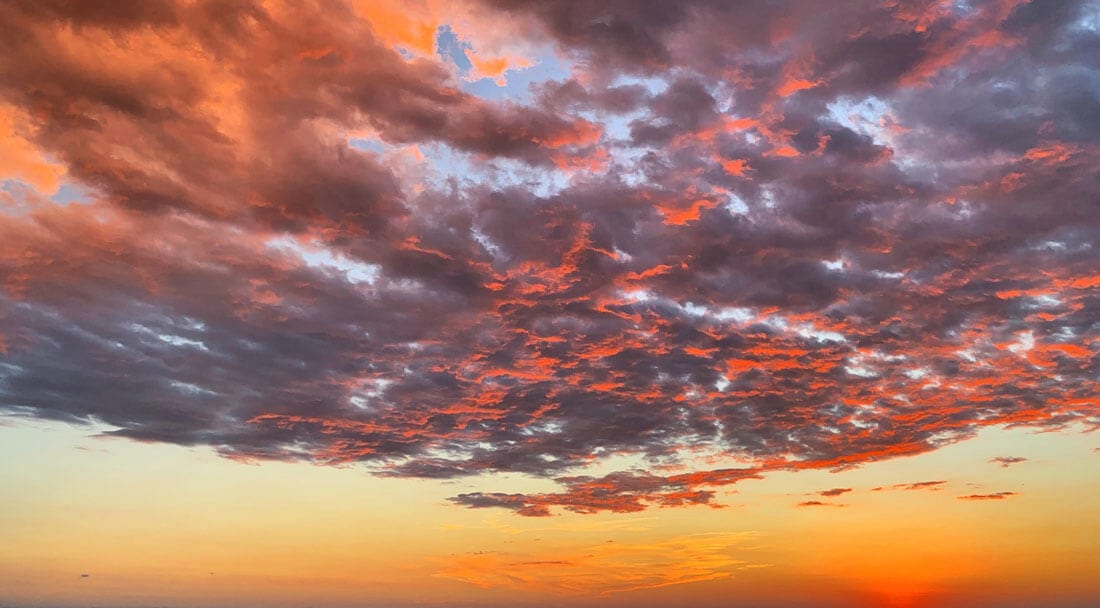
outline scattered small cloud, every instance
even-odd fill
[[[959,500],[976,501],[1001,500],[1011,497],[1016,496],[1017,492],[1005,491],[987,494],[973,494],[958,497]]]
[[[1027,461],[1028,459],[1024,457],[995,457],[988,462],[998,464],[1003,468],[1007,468],[1013,465]]]
[[[820,491],[817,493],[821,496],[828,497],[835,497],[852,491],[852,488],[832,488],[832,489]]]
[[[883,486],[872,488],[872,491],[897,490],[906,490],[910,491],[917,490],[931,490],[935,491],[941,489],[943,485],[948,482],[945,480],[937,480],[933,481],[928,481],[909,483],[896,484],[889,486]]]

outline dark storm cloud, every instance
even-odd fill
[[[1096,111],[1100,106],[1099,40],[1084,3],[853,3],[822,11],[805,4],[651,3],[508,3],[505,13],[579,63],[572,79],[539,85],[530,105],[490,102],[465,92],[441,62],[401,55],[377,42],[367,22],[348,7],[203,3],[172,5],[116,4],[93,11],[60,3],[18,3],[1,7],[0,111],[91,193],[91,202],[62,206],[14,187],[3,191],[0,231],[0,406],[6,414],[107,425],[111,435],[211,447],[232,458],[366,463],[375,474],[442,479],[504,471],[550,478],[559,489],[544,493],[474,492],[452,499],[470,508],[499,507],[532,516],[719,504],[716,488],[777,470],[838,469],[933,450],[992,425],[1061,426],[1099,418],[1095,379],[1100,371],[1100,281]],[[444,148],[474,168],[452,180],[419,179],[392,158],[349,146],[355,137]],[[609,455],[633,457],[642,468],[592,477],[584,468]],[[695,471],[688,453],[750,464]],[[535,172],[536,180],[495,178],[509,163]],[[895,489],[939,489],[944,480],[896,485]]]

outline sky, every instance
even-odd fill
[[[1100,219],[1100,2],[1064,0],[782,2],[409,0],[404,1],[14,0],[0,4],[0,537],[0,607],[477,607],[715,606],[840,608],[1095,607],[1100,597]]]

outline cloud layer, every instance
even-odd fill
[[[853,3],[823,11],[804,3],[522,3],[461,5],[463,18],[503,24],[530,48],[543,44],[571,68],[503,101],[474,95],[444,58],[395,42],[380,7],[237,2],[81,4],[17,1],[0,9],[0,121],[10,155],[0,202],[0,412],[109,427],[112,434],[139,440],[212,446],[230,458],[360,462],[382,475],[444,478],[510,471],[557,479],[558,493],[465,493],[452,500],[468,507],[506,507],[524,515],[713,504],[717,488],[776,469],[841,468],[935,449],[989,426],[1099,423],[1100,281],[1100,172],[1100,17],[1089,3],[996,1],[984,3]],[[59,178],[88,190],[88,201],[66,205],[49,198]],[[614,456],[636,459],[633,469],[596,475],[584,469]],[[498,65],[529,66],[535,60],[510,58]]]

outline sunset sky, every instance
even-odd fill
[[[1100,105],[1100,2],[1061,0],[784,2],[409,0],[344,2],[217,0],[1,0],[0,5],[0,607],[547,608],[551,607],[1094,608],[1100,604]]]

